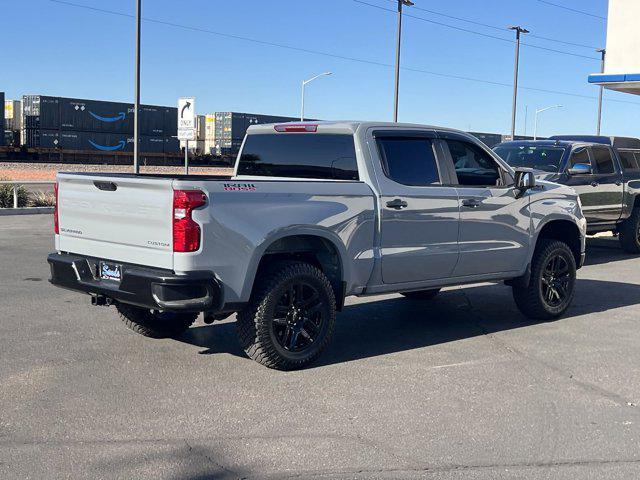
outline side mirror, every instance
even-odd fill
[[[592,170],[591,165],[583,163],[577,163],[567,170],[568,175],[580,175],[591,174]]]
[[[534,188],[536,184],[536,180],[535,175],[533,171],[527,170],[523,170],[519,169],[515,171],[515,188],[522,193],[529,189]]]

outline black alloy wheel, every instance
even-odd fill
[[[563,252],[559,252],[548,259],[543,271],[541,279],[542,296],[545,302],[551,307],[555,308],[563,304],[566,300],[570,292],[571,272],[571,268],[567,259]]]
[[[326,321],[322,306],[321,296],[314,285],[301,281],[289,285],[276,304],[272,321],[272,332],[279,345],[287,351],[297,353],[306,351],[310,348],[323,331]]]

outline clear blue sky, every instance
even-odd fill
[[[193,30],[147,21],[143,23],[142,99],[144,103],[174,105],[178,96],[196,96],[198,113],[236,111],[298,116],[300,80],[330,69],[334,74],[308,85],[306,115],[326,119],[390,120],[392,114],[393,68],[375,63],[394,64],[396,19],[393,13],[349,0],[295,1],[143,0],[143,17],[188,26]],[[11,99],[29,93],[124,101],[133,101],[134,0],[69,0],[76,4],[119,12],[126,15],[115,15],[46,0],[16,1],[3,2],[5,47],[0,74],[0,87]],[[587,75],[599,71],[599,61],[522,46],[520,85],[593,97],[585,98],[521,89],[517,133],[524,133],[525,105],[528,109],[527,134],[533,131],[533,110],[558,103],[565,107],[542,114],[539,134],[595,132],[597,87],[587,85]],[[400,120],[505,134],[510,129],[511,87],[403,70],[401,75]],[[511,85],[514,44],[408,17],[404,19],[402,65],[409,68]],[[606,27],[604,19],[572,12],[537,0],[415,0],[418,7],[495,26],[521,24],[537,35],[595,47],[604,46]],[[640,97],[605,91],[603,133],[640,136]],[[405,12],[429,20],[512,40],[513,34],[410,8]],[[558,4],[606,17],[607,0],[553,0]],[[595,58],[599,55],[591,49],[551,42],[537,38],[525,38],[526,43]],[[369,61],[364,63],[216,35],[199,29]],[[391,0],[362,0],[386,9],[395,8]]]

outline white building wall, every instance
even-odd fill
[[[609,0],[609,7],[608,11],[605,74],[640,74],[640,0]]]

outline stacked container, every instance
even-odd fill
[[[4,108],[5,96],[4,92],[0,92],[0,104],[4,107],[1,109],[0,116],[0,131],[3,135],[0,135],[0,146],[4,146],[5,144],[5,127]]]
[[[216,112],[215,117],[215,134],[216,154],[224,156],[232,156],[237,154],[241,146],[248,127],[255,124],[276,123],[281,123],[295,121],[299,121],[299,118],[253,114],[230,112]]]
[[[26,146],[32,148],[52,148],[93,152],[133,152],[134,105],[125,103],[33,95],[24,95],[23,100],[23,141]],[[170,138],[177,135],[177,108],[144,105],[140,106],[140,153],[179,153],[176,143]]]

